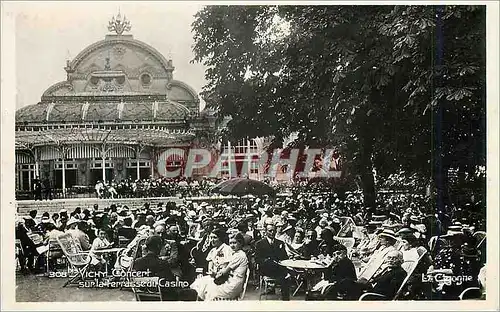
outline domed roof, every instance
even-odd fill
[[[91,122],[144,121],[180,121],[189,117],[191,112],[186,106],[169,100],[162,101],[134,102],[79,102],[57,103],[50,103],[44,102],[24,107],[16,111],[16,123],[72,123]]]

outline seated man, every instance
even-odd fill
[[[69,228],[66,233],[70,233],[76,243],[76,244],[80,246],[82,251],[87,251],[91,249],[91,246],[89,236],[82,230],[84,227],[83,221],[81,221],[73,217],[69,220],[69,221],[67,225]]]
[[[151,277],[158,277],[164,280],[166,285],[176,280],[167,261],[159,258],[159,254],[163,244],[161,237],[157,235],[154,235],[147,238],[145,244],[147,252],[146,255],[135,260],[133,264],[133,269],[136,271],[145,272],[149,270]],[[188,289],[175,288],[171,287],[161,287],[162,297],[168,301],[196,301],[196,292],[192,292]]]
[[[349,278],[338,282],[336,286],[332,288],[327,296],[331,298],[337,297],[341,294],[341,298],[349,300],[357,300],[365,292],[371,292],[383,295],[385,296],[387,300],[391,300],[397,293],[407,275],[406,271],[400,266],[403,262],[403,256],[401,252],[396,250],[392,250],[387,255],[382,266],[378,269],[370,280],[366,280],[365,278],[359,278],[356,282]]]
[[[367,280],[370,280],[378,269],[380,268],[389,252],[396,250],[394,246],[397,240],[395,233],[391,230],[385,230],[377,236],[378,238],[380,246],[376,249],[374,253],[368,258],[368,262],[364,266],[364,267],[361,271],[359,276]]]
[[[319,254],[319,242],[317,239],[317,235],[316,231],[312,230],[308,230],[306,233],[304,243],[300,251],[305,259],[310,259],[313,257],[317,257]]]
[[[266,229],[266,237],[260,240],[256,244],[256,251],[255,258],[256,262],[259,266],[261,276],[262,275],[277,279],[281,286],[281,299],[287,301],[290,299],[289,287],[290,289],[290,278],[291,276],[286,268],[277,263],[288,258],[286,253],[285,246],[283,242],[275,238],[276,232],[276,228],[274,224],[267,224]]]
[[[123,227],[119,228],[117,233],[118,237],[122,236],[128,240],[131,241],[134,239],[137,234],[137,230],[134,228],[132,228],[132,224],[133,222],[131,217],[127,217],[124,219],[124,223]]]
[[[320,294],[327,285],[334,284],[345,279],[356,280],[356,271],[354,265],[351,260],[347,256],[347,249],[344,245],[340,245],[337,251],[333,252],[333,260],[331,265],[329,266],[324,274],[323,279],[314,286],[311,291],[306,294],[306,300],[323,300],[328,298]]]

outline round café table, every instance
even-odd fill
[[[100,249],[92,250],[92,252],[97,254],[100,253],[113,253],[118,252],[124,249],[125,248],[121,248],[115,247],[117,248],[112,248]]]
[[[109,248],[92,250],[92,253],[97,254],[106,254],[117,253],[117,258],[118,256],[118,252],[125,249],[126,248],[119,247],[115,247],[113,248]],[[108,269],[108,262],[106,261],[105,267],[106,265],[106,272]]]
[[[310,289],[308,282],[310,279],[309,277],[314,274],[315,271],[320,270],[325,270],[328,266],[317,261],[313,260],[298,260],[290,259],[288,260],[283,260],[279,262],[279,264],[288,268],[304,270],[303,272],[298,272],[304,274],[304,280],[306,291]],[[294,296],[300,288],[302,283],[298,285],[298,286],[293,295]]]
[[[286,267],[298,269],[313,270],[326,269],[328,265],[325,265],[313,260],[300,260],[290,259],[288,260],[282,260],[279,264]]]

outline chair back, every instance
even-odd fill
[[[16,256],[22,255],[23,254],[23,250],[22,245],[20,239],[15,239],[15,244]]]
[[[49,252],[58,251],[62,251],[62,248],[58,242],[57,239],[49,239],[48,242]]]
[[[483,247],[483,243],[484,245],[486,242],[486,232],[482,231],[476,231],[473,235],[474,239],[475,237],[477,242],[476,248],[478,249]]]
[[[348,217],[340,217],[339,219],[341,220],[342,224],[342,225],[338,233],[333,233],[338,237],[346,237],[347,234],[355,229],[356,225],[352,218]]]
[[[439,241],[440,247],[448,247],[449,245],[449,236],[443,235],[440,236],[435,236],[431,237],[428,244],[429,248],[429,250],[433,255],[436,250],[436,247],[438,244]]]
[[[121,270],[125,271],[127,272],[126,277],[127,281],[131,281],[131,277],[132,275],[130,274],[133,268],[133,264],[134,262],[137,258],[139,254],[139,250],[141,249],[142,244],[145,240],[145,238],[137,241],[137,244],[130,250],[129,255],[126,250],[119,252],[117,260]]]
[[[52,257],[55,255],[60,255],[60,253],[64,253],[63,252],[62,248],[57,240],[58,239],[49,239],[47,245],[48,249],[47,253],[47,257],[51,258]]]
[[[384,261],[383,260],[388,251],[385,251],[384,255],[382,258],[379,256],[374,260],[371,259],[368,262],[360,272],[358,272],[358,278],[364,277],[367,280],[371,280],[374,275],[382,266]],[[379,260],[377,261],[379,262],[375,261],[375,260]]]
[[[118,241],[118,247],[122,248],[126,248],[131,241],[132,240],[130,240],[123,236],[119,236],[118,239],[119,243]]]
[[[246,293],[248,283],[250,275],[250,269],[248,268],[247,267],[245,280],[243,286],[243,288],[241,293],[238,297],[238,300],[243,300]]]
[[[355,239],[352,237],[337,237],[337,236],[333,238],[347,248],[349,249],[354,247],[355,243]]]
[[[84,252],[79,244],[77,244],[70,233],[66,233],[57,237],[57,241],[59,244],[64,254],[70,263],[74,265],[80,265],[87,264],[90,260],[89,254]]]
[[[43,237],[41,233],[37,232],[27,233],[28,236],[32,241],[35,245],[39,245],[43,244]]]
[[[421,246],[417,248],[417,253],[419,254],[419,258],[411,263],[412,265],[408,267],[407,271],[407,275],[405,279],[403,281],[395,296],[393,300],[397,300],[402,293],[411,277],[412,277],[414,272],[423,258],[427,253],[427,250],[423,247]]]
[[[161,290],[159,283],[159,277],[136,277],[131,279],[132,285],[132,290],[134,294],[137,301],[163,301]],[[137,285],[143,285],[146,287],[137,287]]]

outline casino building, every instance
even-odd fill
[[[113,34],[106,35],[104,39],[85,48],[72,61],[68,60],[65,69],[67,76],[66,80],[53,84],[43,94],[39,103],[24,107],[16,111],[15,133],[16,177],[16,190],[29,191],[35,178],[51,181],[54,188],[64,190],[69,187],[94,185],[98,180],[114,180],[143,178],[158,176],[157,165],[159,161],[169,170],[182,168],[187,155],[178,150],[186,151],[193,146],[210,146],[215,127],[215,118],[209,109],[200,113],[200,100],[196,91],[185,83],[174,79],[174,68],[172,60],[166,58],[154,48],[126,33],[131,30],[130,22],[119,14],[109,22],[108,30]],[[174,154],[167,152],[173,148],[178,148]]]
[[[251,162],[246,168],[243,163],[260,156],[266,151],[270,143],[269,138],[249,138],[236,142],[223,142],[215,135],[225,124],[217,121],[216,113],[210,109],[200,110],[200,100],[196,91],[184,82],[174,79],[173,61],[164,57],[160,52],[129,34],[123,34],[131,30],[131,23],[119,14],[109,22],[108,29],[111,33],[106,35],[104,39],[85,48],[72,60],[68,60],[65,69],[67,75],[66,80],[53,84],[42,94],[40,102],[17,110],[15,126],[16,190],[19,195],[32,191],[34,179],[39,178],[64,194],[68,188],[86,188],[101,180],[109,182],[113,180],[155,178],[165,175],[164,170],[184,173],[188,152],[192,147],[212,150],[212,162],[204,168],[193,171],[194,178],[208,175],[215,166],[216,160],[220,159],[219,176],[245,176],[259,180],[265,179],[266,166]],[[279,164],[275,180],[288,181],[294,175]]]

